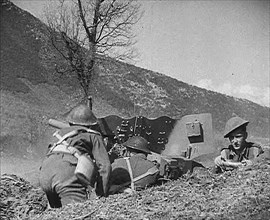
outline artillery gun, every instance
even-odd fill
[[[165,116],[150,119],[143,116],[138,116],[130,118],[124,118],[114,115],[110,115],[102,118],[98,118],[99,131],[107,141],[107,149],[110,153],[115,146],[119,146],[129,138],[133,136],[142,136],[148,141],[149,147],[152,153],[148,155],[148,159],[158,164],[160,171],[160,175],[166,179],[176,179],[184,173],[192,171],[195,166],[204,166],[204,162],[197,159],[203,156],[215,152],[213,141],[212,118],[211,113],[205,113],[203,114],[199,114],[187,115],[179,119],[175,119]],[[68,123],[50,119],[49,124],[57,129],[69,126]],[[90,108],[92,106],[90,101],[89,106]]]

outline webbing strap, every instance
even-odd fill
[[[147,172],[133,179],[134,183],[139,180],[149,175],[152,175],[160,171],[159,170],[156,166],[153,167],[148,169]]]
[[[131,181],[131,189],[134,190],[135,190],[134,179],[133,178],[133,174],[130,162],[129,158],[130,159],[129,157],[125,157],[124,159],[126,160],[127,165]]]
[[[55,145],[53,149],[50,151],[53,151],[55,147],[56,147],[61,144],[63,144],[69,152],[77,158],[79,158],[80,155],[78,150],[75,147],[69,146],[68,142],[65,139],[67,138],[75,135],[75,131],[79,132],[76,130],[73,131],[68,133],[62,137],[58,132],[58,131],[53,134],[53,136],[54,136],[60,140],[55,144]]]
[[[58,131],[53,134],[53,136],[57,137],[59,140],[56,144],[57,145],[63,143],[66,145],[67,144],[68,146],[68,144],[65,140],[70,137],[77,135],[79,132],[78,130],[74,130],[72,131],[67,133],[63,136],[60,136],[58,132]]]
[[[155,166],[147,170],[147,172],[133,179],[133,184],[137,181],[149,175],[152,175],[160,171],[156,168],[158,167],[156,167]],[[120,190],[125,187],[129,185],[130,184],[131,184],[130,180],[129,182],[127,182],[123,184],[122,184],[115,189],[114,188],[113,192],[118,192],[116,191]]]
[[[79,129],[73,130],[67,133],[63,136],[62,137],[59,134],[58,132],[60,131],[57,131],[52,135],[56,137],[56,136],[58,133],[58,136],[57,138],[59,139],[59,141],[55,144],[60,144],[65,140],[68,138],[72,137],[78,134],[83,131],[84,132],[99,134],[99,135],[101,134],[97,131],[92,130],[92,129],[85,128],[81,128]],[[62,138],[59,138],[58,137],[60,137]]]

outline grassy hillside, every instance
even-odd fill
[[[47,122],[49,118],[58,118],[78,103],[83,101],[81,92],[74,77],[62,77],[56,74],[47,57],[55,57],[55,62],[64,62],[47,46],[46,26],[39,20],[27,12],[19,8],[7,0],[2,0],[1,5],[1,58],[0,62],[1,70],[1,151],[5,154],[11,153],[16,155],[33,154],[37,156],[42,154],[47,137],[52,134],[52,129],[48,127]],[[263,142],[269,142],[269,108],[264,107],[246,100],[238,99],[196,87],[164,75],[121,62],[107,59],[98,69],[99,78],[92,84],[94,111],[98,117],[114,114],[124,117],[130,117],[136,115],[141,115],[153,118],[165,115],[175,118],[180,118],[186,114],[211,113],[213,118],[213,124],[216,135],[220,138],[226,121],[234,113],[250,121],[249,132],[251,138],[258,138]]]
[[[1,88],[18,92],[28,92],[29,90],[26,85],[19,80],[19,78],[26,78],[35,84],[45,82],[45,79],[42,74],[45,74],[44,69],[40,64],[39,58],[36,55],[41,47],[40,37],[36,34],[45,27],[39,23],[35,17],[15,6],[11,3],[7,1],[1,1],[1,83]]]

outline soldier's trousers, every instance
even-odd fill
[[[41,187],[46,194],[49,203],[52,208],[58,208],[70,203],[79,202],[84,202],[87,198],[87,190],[85,186],[80,183],[79,179],[75,176],[74,172],[77,164],[77,158],[70,154],[58,152],[54,152],[54,153],[47,155],[42,164],[40,168],[40,172],[39,181]]]

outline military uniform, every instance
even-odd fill
[[[237,116],[234,116],[228,120],[225,126],[224,134],[224,138],[229,138],[231,144],[226,148],[221,149],[221,155],[217,157],[214,161],[216,165],[215,170],[216,173],[222,172],[222,170],[231,170],[240,166],[244,165],[248,165],[252,164],[252,160],[253,160],[263,153],[263,151],[260,145],[250,142],[246,142],[247,135],[246,128],[249,122]]]
[[[77,202],[84,202],[88,197],[88,192],[89,186],[82,182],[75,173],[78,161],[78,158],[68,150],[71,146],[82,155],[89,155],[89,159],[93,161],[95,165],[94,169],[92,170],[94,178],[92,181],[92,188],[96,183],[96,190],[99,195],[106,196],[108,191],[108,184],[111,167],[108,155],[101,135],[97,132],[87,132],[85,126],[73,125],[66,128],[60,129],[58,133],[60,137],[64,137],[74,131],[76,131],[76,134],[65,139],[66,147],[62,144],[52,144],[51,147],[42,164],[40,170],[39,182],[41,187],[46,194],[50,205],[53,208],[58,208],[70,203]],[[51,143],[55,143],[59,140],[54,137],[51,141]],[[88,106],[83,106],[83,110],[87,110]],[[83,124],[80,120],[79,122]]]
[[[117,188],[115,187],[123,185],[126,183],[130,183],[132,181],[131,180],[126,159],[122,158],[120,158],[115,160],[112,164],[112,169],[110,185],[113,187],[111,189]],[[143,154],[138,154],[134,155],[129,158],[132,171],[133,175],[133,178],[139,177],[139,176],[144,174],[145,173],[151,168],[155,167],[155,164],[148,160],[147,161],[147,157]],[[156,172],[156,173],[152,175],[148,175],[145,177],[139,180],[134,183],[136,191],[137,190],[142,189],[146,187],[155,183],[157,179],[158,172]]]
[[[115,160],[112,164],[112,172],[110,180],[110,188],[109,192],[112,194],[121,191],[130,185],[132,190],[137,190],[145,188],[147,186],[154,184],[156,181],[159,173],[158,169],[153,162],[147,160],[147,154],[151,153],[148,148],[148,144],[147,140],[142,137],[138,136],[133,136],[126,141],[123,145],[127,150],[128,157],[120,158]]]
[[[230,145],[226,148],[223,148],[221,151],[221,155],[216,158],[215,160],[215,164],[220,167],[222,167],[224,162],[226,161],[237,162],[241,162],[244,160],[253,160],[261,154],[263,153],[263,151],[260,145],[250,142],[246,142],[244,148],[238,155],[232,145]]]

